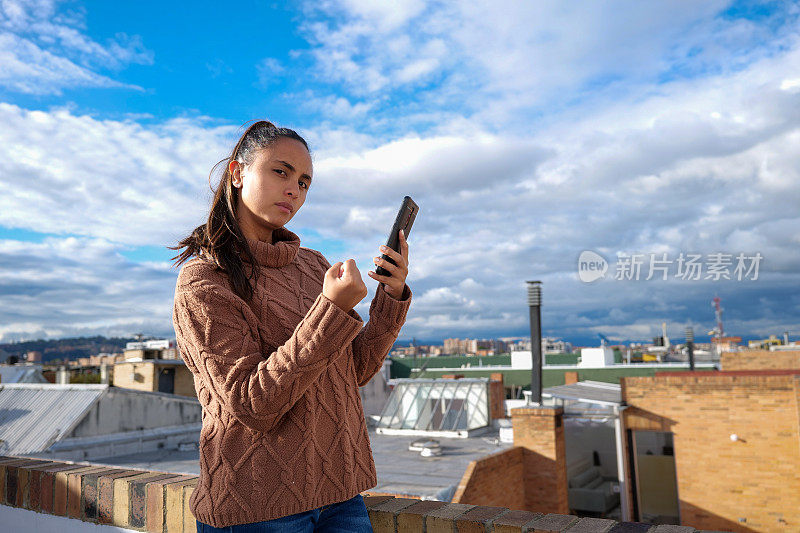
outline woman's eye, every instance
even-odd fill
[[[282,169],[274,169],[274,171],[282,176],[286,176],[287,175],[285,171]]]
[[[304,182],[305,181],[300,181],[300,187],[306,189],[308,189],[309,186],[308,183]]]

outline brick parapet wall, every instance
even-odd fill
[[[162,472],[109,467],[98,465],[47,461],[0,455],[0,504],[94,523],[111,525],[135,530],[162,533],[195,533],[196,520],[187,506],[198,479],[194,476]],[[367,491],[364,498],[375,533],[420,532],[532,533],[537,532],[596,533],[697,533],[693,527],[655,525],[515,510],[500,506],[481,506],[372,495]]]
[[[720,366],[722,371],[737,370],[754,370],[777,369],[800,369],[800,350],[775,351],[761,350],[744,350],[736,352],[722,352],[720,359]]]
[[[524,474],[525,449],[521,447],[515,447],[488,455],[470,463],[451,500],[456,503],[475,504],[486,506],[500,506],[523,510],[526,509]]]

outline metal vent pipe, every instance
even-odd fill
[[[531,402],[541,405],[542,383],[542,356],[541,313],[540,311],[542,299],[541,292],[541,281],[527,281],[528,287],[528,301],[530,317],[531,341],[532,368],[531,381]]]

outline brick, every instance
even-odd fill
[[[568,527],[578,521],[578,517],[558,514],[548,514],[530,523],[528,531],[530,532],[541,533],[559,533],[567,530]]]
[[[17,489],[17,479],[15,466],[21,462],[19,461],[11,461],[1,466],[0,467],[0,475],[2,476],[4,484],[4,489],[0,495],[0,503],[4,504],[13,505],[15,504]]]
[[[101,472],[109,469],[106,467],[96,467],[86,470],[77,471],[76,473],[70,472],[66,474],[67,499],[66,504],[67,517],[80,519],[82,514],[82,484],[83,476],[87,474]]]
[[[89,471],[96,471],[97,467],[82,465],[74,465],[74,468],[56,471],[53,477],[53,484],[54,492],[52,513],[59,516],[67,516],[68,508],[68,501],[70,490],[69,483],[71,477]]]
[[[102,471],[84,474],[81,479],[82,486],[80,503],[81,511],[81,519],[93,521],[98,519],[98,478],[102,475],[124,472],[124,469],[105,468]]]
[[[61,464],[50,467],[42,468],[39,474],[40,496],[40,511],[53,514],[54,505],[55,477],[58,472],[72,470],[80,468],[80,465]]]
[[[113,498],[112,525],[128,528],[130,526],[129,522],[131,511],[131,506],[130,483],[137,480],[146,479],[158,475],[151,472],[141,472],[134,475],[122,477],[113,480]]]
[[[113,520],[114,504],[114,481],[118,479],[141,474],[141,470],[124,470],[117,473],[103,473],[98,476],[97,485],[97,521],[102,524],[112,524]]]
[[[2,462],[0,465],[0,490],[0,503],[16,506],[18,490],[18,467],[33,464],[39,462],[24,458],[16,458]]]
[[[68,486],[68,476],[72,474],[79,473],[87,470],[91,470],[94,468],[84,465],[74,465],[69,469],[59,470],[53,473],[53,497],[52,514],[60,516],[66,516],[67,510]]]
[[[190,504],[191,497],[195,489],[193,486],[187,486],[184,491],[183,511],[184,523],[183,533],[196,533],[196,518],[191,511]]]
[[[426,531],[429,533],[438,533],[451,532],[455,531],[455,520],[462,515],[476,507],[475,505],[455,503],[449,503],[444,506],[428,513],[426,517]]]
[[[364,500],[365,505],[368,509],[371,507],[390,499],[394,498],[394,496],[382,495],[363,494],[362,496]]]
[[[167,533],[182,533],[184,521],[184,493],[188,487],[195,487],[200,479],[196,476],[188,480],[168,483],[165,486],[166,521],[165,525]]]
[[[175,480],[176,474],[168,474],[157,472],[148,472],[140,476],[134,476],[115,481],[115,499],[116,501],[117,493],[117,483],[121,487],[125,487],[127,492],[128,514],[126,521],[126,526],[135,528],[142,529],[146,526],[146,509],[147,497],[146,488],[148,483],[166,479]],[[116,519],[118,503],[115,501],[115,517]]]
[[[609,531],[609,533],[647,533],[650,529],[656,527],[652,524],[643,523],[635,522],[620,522],[613,526]]]
[[[502,507],[480,506],[472,509],[463,514],[455,520],[456,530],[460,533],[484,533],[487,531],[491,531],[491,527],[494,519],[503,515],[509,511],[507,508]]]
[[[7,467],[19,464],[27,460],[24,458],[5,456],[0,459],[0,504],[4,504],[7,503],[6,497],[7,489],[6,477]],[[16,496],[16,487],[15,485],[13,491]]]
[[[5,502],[6,485],[5,480],[6,477],[5,472],[6,472],[5,467],[5,463],[9,460],[4,457],[0,462],[0,505],[4,504]]]
[[[41,480],[40,482],[41,471],[32,468],[29,475],[29,499],[26,508],[36,511],[39,511],[41,490]]]
[[[615,520],[595,518],[581,518],[567,529],[567,533],[606,533],[616,524]]]
[[[494,520],[492,532],[497,533],[523,533],[528,525],[538,518],[543,516],[543,514],[520,510],[512,510]]]
[[[16,499],[17,485],[16,469],[9,465],[4,468],[5,472],[4,473],[5,488],[1,503],[10,505],[14,505]]]
[[[196,478],[197,476],[176,474],[169,478],[147,482],[145,489],[146,495],[146,528],[148,532],[155,533],[164,533],[166,520],[166,493],[165,486],[169,483],[183,481]]]
[[[8,467],[11,470],[16,470],[17,484],[17,488],[16,499],[14,503],[15,507],[27,508],[29,504],[30,478],[31,468],[38,466],[49,465],[50,461],[34,460],[21,465]]]
[[[39,474],[38,468],[51,466],[54,464],[49,461],[43,461],[33,465],[28,465],[20,468],[20,479],[23,486],[23,498],[21,502],[18,506],[28,509],[38,509],[40,489]],[[34,503],[37,507],[33,507]]]
[[[419,502],[421,500],[408,498],[393,498],[373,506],[368,509],[370,520],[376,533],[390,532],[394,532],[396,527],[396,515],[398,511]]]
[[[163,485],[157,486],[155,490],[149,490],[150,484],[165,480],[174,481],[178,480],[181,476],[173,474],[163,474],[141,481],[133,481],[130,485],[130,510],[129,523],[134,527],[139,528],[143,528],[147,526],[147,520],[148,508],[158,506],[158,509],[153,509],[153,513],[159,513],[157,517],[162,517],[159,525],[163,525]],[[157,518],[154,514],[153,518],[154,522]]]
[[[397,533],[417,533],[425,530],[425,521],[427,514],[448,504],[445,502],[430,500],[425,500],[414,504],[399,511],[396,516],[397,528]]]

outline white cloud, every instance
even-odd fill
[[[305,91],[285,94],[283,96],[289,104],[302,108],[304,112],[313,112],[318,113],[330,119],[347,120],[351,120],[355,117],[361,117],[368,113],[375,105],[375,101],[354,101],[342,96],[328,95],[319,95],[310,90]]]
[[[153,53],[147,50],[139,37],[118,33],[105,44],[98,43],[85,35],[82,16],[73,12],[69,16],[57,12],[57,1],[20,2],[12,0],[4,0],[0,5],[0,63],[3,67],[0,71],[0,86],[14,92],[40,95],[59,94],[66,88],[87,87],[121,87],[140,90],[138,86],[121,83],[97,71],[105,69],[118,70],[129,64],[152,64]]]
[[[143,330],[156,335],[171,335],[171,319],[175,274],[150,265],[133,263],[120,256],[113,244],[103,239],[70,238],[48,238],[40,243],[0,240],[0,298],[2,302],[2,325],[0,329],[0,342],[51,337],[66,337],[87,335],[128,336]]]
[[[276,83],[285,74],[285,69],[279,60],[275,58],[268,57],[261,60],[256,67],[258,82],[260,86],[265,87]]]
[[[700,3],[685,1],[658,4],[629,1],[599,3],[588,0],[568,5],[555,0],[538,2],[450,3],[402,3],[404,8],[395,10],[387,3],[336,1],[306,3],[302,33],[311,39],[310,55],[315,65],[308,73],[329,84],[332,92],[371,102],[376,111],[365,117],[353,117],[353,121],[396,136],[391,122],[402,118],[406,128],[430,129],[442,123],[409,122],[409,116],[439,115],[444,109],[458,108],[460,115],[491,130],[528,132],[561,113],[592,108],[649,96],[663,80],[704,78],[709,75],[734,73],[759,60],[782,52],[794,38],[799,11],[792,3],[771,5],[773,12],[755,23],[733,13],[727,0]]]
[[[346,249],[331,262],[354,256],[365,279],[404,194],[411,194],[422,208],[411,236],[410,284],[416,297],[403,336],[503,335],[527,329],[525,279],[543,279],[545,334],[653,336],[664,319],[676,325],[711,323],[710,298],[719,292],[731,310],[725,321],[730,333],[759,334],[771,327],[800,329],[798,236],[800,195],[800,96],[792,77],[800,67],[800,44],[777,31],[781,52],[767,46],[746,53],[740,63],[732,37],[760,35],[761,27],[709,18],[720,6],[645,12],[634,4],[618,22],[591,2],[572,16],[553,4],[501,6],[496,15],[476,6],[449,5],[446,17],[427,17],[427,6],[413,2],[390,14],[366,2],[335,7],[353,14],[339,27],[314,26],[322,74],[349,87],[349,95],[308,92],[300,97],[336,120],[319,122],[305,132],[314,150],[315,178],[307,202],[289,228],[313,228],[325,239],[344,241]],[[80,256],[80,268],[60,271],[70,286],[58,295],[57,306],[81,308],[83,283],[116,302],[131,292],[124,269],[131,266],[113,255],[122,245],[171,244],[205,219],[208,202],[208,170],[230,149],[236,131],[203,118],[148,123],[102,120],[63,109],[36,112],[0,103],[0,157],[7,162],[0,174],[0,224],[7,227],[87,236],[82,240],[49,241],[45,250],[23,243],[1,255],[0,279],[13,280],[13,287],[1,290],[3,309],[25,309],[51,300],[33,294],[20,301],[17,291],[53,291],[39,255]],[[612,260],[619,253],[760,252],[765,258],[759,282],[579,282],[575,271],[578,254],[588,248]],[[7,333],[59,329],[43,310],[40,315],[29,310],[3,317]],[[406,90],[421,91],[408,108],[396,106],[390,118],[375,116]],[[134,328],[139,313],[121,314],[108,322],[116,328]],[[104,314],[75,318],[75,328],[98,328]],[[164,264],[143,264],[141,276],[169,276]],[[682,67],[692,72],[667,83],[652,84],[652,80]],[[605,74],[623,77],[615,94],[597,80]],[[569,103],[596,82],[600,99]],[[363,130],[346,121],[347,116],[358,116],[376,128]],[[703,45],[696,63],[683,64],[692,45]],[[159,278],[161,295],[170,293],[172,280]],[[430,90],[423,84],[440,75],[445,81]],[[93,264],[110,262],[112,266],[96,275]],[[383,119],[397,129],[385,135]],[[417,124],[436,124],[417,132]],[[364,315],[369,301],[356,308]]]
[[[358,241],[381,241],[394,216],[396,199],[407,193],[418,199],[422,209],[411,237],[412,251],[411,278],[419,297],[406,330],[408,336],[434,332],[449,336],[449,329],[491,331],[524,326],[524,279],[534,277],[546,280],[548,326],[572,335],[591,327],[648,337],[651,326],[633,321],[660,323],[666,317],[711,321],[708,296],[721,292],[743,304],[744,295],[769,294],[764,308],[740,307],[738,316],[729,320],[732,330],[741,333],[763,331],[764,324],[755,316],[766,308],[783,308],[784,317],[774,324],[800,326],[800,310],[783,291],[797,282],[800,265],[796,229],[800,224],[796,206],[800,204],[800,161],[795,148],[800,137],[800,100],[780,88],[787,73],[798,69],[800,49],[796,46],[782,55],[760,60],[744,71],[661,86],[659,93],[636,103],[625,101],[590,115],[563,121],[513,142],[501,137],[408,137],[345,157],[330,157],[317,162],[317,182],[307,205],[329,201],[330,207],[314,217],[329,234],[356,239],[349,252],[365,258],[373,246]],[[765,261],[760,281],[750,286],[711,283],[604,285],[601,293],[577,281],[574,261],[583,249],[602,249],[610,259],[616,251],[667,253],[674,259],[679,252],[763,253]],[[459,285],[468,278],[492,289],[469,296],[481,311],[426,309],[433,299],[462,293]],[[353,201],[348,213],[359,212],[358,233],[339,206]],[[500,317],[515,307],[521,318],[508,321]],[[507,165],[526,154],[534,154],[521,165]]]
[[[426,3],[422,0],[394,0],[382,2],[376,2],[368,0],[344,0],[343,5],[348,12],[371,24],[377,25],[382,30],[392,29],[410,21],[424,10]]]
[[[147,128],[134,122],[104,121],[87,116],[77,116],[66,110],[28,111],[12,105],[0,103],[0,156],[8,163],[0,177],[0,225],[46,233],[69,233],[103,238],[119,243],[142,245],[172,242],[203,221],[210,196],[208,175],[212,166],[223,157],[236,128],[230,127],[215,127],[202,119],[175,119]]]

